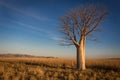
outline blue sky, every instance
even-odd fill
[[[66,57],[75,57],[76,55],[76,50],[74,46],[66,47],[64,46],[60,46],[58,41],[56,40],[60,39],[61,35],[58,28],[60,25],[59,17],[62,16],[68,11],[82,4],[95,3],[103,4],[107,6],[109,11],[109,15],[104,19],[100,26],[103,31],[100,33],[95,33],[94,37],[97,37],[100,41],[101,42],[97,43],[87,40],[86,51],[86,57],[88,58],[92,58],[111,57],[120,57],[120,36],[119,38],[120,30],[120,22],[119,24],[120,18],[120,10],[119,5],[120,1],[118,0],[115,1],[111,0],[112,1],[104,0],[0,0],[0,53],[13,53],[26,54],[44,56]]]

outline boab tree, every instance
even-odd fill
[[[63,34],[64,32],[64,39],[61,40],[64,41],[65,46],[66,45],[75,45],[75,46],[77,50],[77,60],[76,58],[77,64],[77,69],[81,70],[85,70],[86,69],[85,64],[85,55],[86,41],[86,37],[92,33],[92,32],[97,31],[97,27],[98,27],[100,23],[106,15],[107,13],[107,11],[105,7],[98,5],[92,4],[88,4],[90,5],[83,5],[73,9],[65,14],[65,15],[60,18],[61,23],[60,30]]]

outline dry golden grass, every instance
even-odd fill
[[[86,64],[87,68],[85,71],[80,71],[76,70],[75,65],[76,65],[75,60],[76,59],[72,59],[56,58],[0,58],[0,80],[102,80],[120,80],[120,59],[92,59],[86,60]]]
[[[3,61],[10,62],[16,62],[28,64],[39,65],[47,66],[50,67],[48,66],[53,67],[59,67],[64,66],[68,67],[75,68],[76,62],[75,64],[75,59],[71,59],[59,58],[0,58],[0,62],[1,61],[5,62]],[[86,66],[89,67],[105,68],[116,69],[120,69],[120,59],[87,59],[86,62]]]

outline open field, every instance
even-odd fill
[[[120,59],[92,59],[86,60],[86,65],[87,69],[84,71],[80,71],[76,70],[75,66],[76,64],[74,59],[70,59],[56,58],[13,58],[2,58],[1,56],[0,61],[0,80],[120,80]]]

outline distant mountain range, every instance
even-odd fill
[[[49,56],[51,57],[47,56],[49,57],[41,56],[36,56],[24,54],[0,54],[0,57],[23,57],[34,58],[32,57],[37,58],[55,58],[57,57],[53,57]]]
[[[23,57],[28,58],[57,58],[59,57],[46,56],[37,56],[25,54],[10,54],[12,53],[5,54],[1,54],[0,52],[0,57],[6,58],[13,57],[18,57],[25,58]],[[113,59],[114,60],[119,59],[120,60],[119,56],[118,58],[102,58],[105,59]]]

